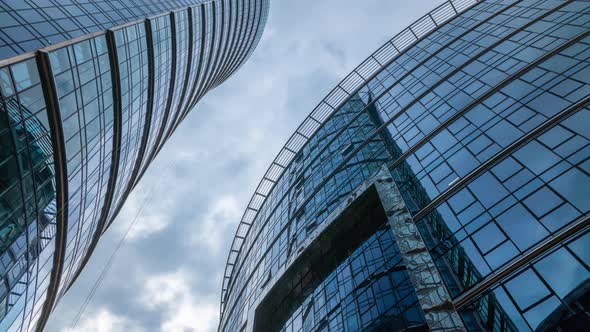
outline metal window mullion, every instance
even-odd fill
[[[228,78],[243,62],[244,58],[248,55],[254,45],[254,42],[259,29],[262,15],[262,6],[261,2],[266,0],[254,0],[254,3],[252,11],[253,15],[253,18],[256,17],[256,13],[258,13],[256,22],[256,26],[254,29],[254,23],[250,24],[248,29],[249,33],[247,38],[245,38],[247,42],[247,47],[242,49],[239,56],[237,60],[233,65],[228,72],[223,78],[224,80]],[[248,6],[249,13],[252,6]],[[249,24],[252,20],[248,19]]]
[[[200,24],[201,26],[200,31],[201,33],[199,45],[199,61],[196,65],[196,72],[193,86],[182,111],[180,119],[176,125],[175,129],[184,118],[189,111],[192,107],[192,102],[197,94],[198,88],[200,82],[201,70],[203,66],[203,58],[205,51],[206,32],[205,7],[206,6],[202,5],[199,11],[201,14]],[[193,40],[190,41],[193,43]],[[192,18],[193,20],[196,18]],[[195,45],[191,46],[194,47]]]
[[[516,77],[520,77],[524,75],[558,53],[578,42],[589,35],[590,35],[590,30],[584,32],[567,42],[530,63],[512,75],[511,75],[481,96],[474,100],[468,105],[451,116],[443,122],[432,131],[426,135],[400,156],[391,166],[391,169],[399,165],[407,158],[425,144],[429,142],[432,138],[443,130],[448,128],[448,126],[488,98],[497,93],[501,89],[513,82]]]
[[[193,33],[192,8],[188,6],[187,13],[187,22],[188,26],[187,47],[188,45],[187,59],[185,71],[185,75],[182,92],[179,100],[178,107],[175,118],[172,124],[171,124],[168,136],[175,130],[178,125],[179,120],[184,109],[183,107],[186,102],[187,97],[187,93],[189,85],[190,75],[190,71],[192,63],[192,57],[194,45],[193,41]]]
[[[590,95],[577,102],[566,109],[550,118],[542,124],[517,140],[488,160],[444,191],[414,215],[414,219],[418,221],[437,207],[441,203],[449,198],[455,193],[464,187],[473,180],[496,164],[498,162],[504,159],[523,146],[535,139],[540,135],[552,128],[560,122],[587,106],[590,102]]]
[[[228,0],[229,4],[228,25],[228,38],[229,40],[226,44],[224,50],[224,54],[215,79],[212,83],[212,87],[216,87],[223,81],[222,79],[227,68],[229,63],[231,63],[232,60],[236,51],[236,43],[238,36],[238,31],[241,26],[240,14],[239,14],[241,6],[238,2],[242,0]],[[234,20],[231,20],[233,16]]]
[[[211,43],[207,59],[206,69],[201,73],[199,69],[197,80],[199,83],[192,100],[187,106],[184,113],[176,125],[177,126],[181,123],[196,103],[206,91],[207,85],[210,80],[212,68],[211,69],[213,51],[214,52],[216,36],[216,25],[217,21],[216,12],[216,6],[217,2],[213,1],[208,4],[211,4],[212,21],[210,25],[208,23],[206,19],[206,14],[205,7],[203,7],[202,14],[202,34],[206,36],[206,27],[211,25]],[[205,44],[201,49],[200,66],[202,63],[202,56],[204,53]],[[156,155],[161,150],[162,146],[159,146]],[[200,74],[205,76],[199,79]],[[203,39],[200,43],[203,44]],[[173,131],[177,128],[173,128]],[[221,46],[221,41],[219,43]]]
[[[59,103],[59,99],[48,52],[41,50],[36,53],[37,66],[39,71],[39,75],[46,105],[50,131],[53,146],[56,188],[56,220],[55,249],[53,257],[53,263],[46,296],[38,322],[36,326],[36,331],[42,331],[54,306],[62,276],[64,259],[67,241],[68,221],[68,180],[66,150],[65,146],[63,126]]]
[[[5,114],[10,137],[11,144],[13,147],[15,155],[14,161],[17,167],[19,175],[19,184],[20,192],[23,214],[25,217],[25,236],[28,249],[29,243],[28,230],[28,226],[26,222],[27,218],[26,200],[24,187],[23,184],[23,172],[21,164],[18,159],[18,148],[16,144],[16,140],[14,136],[15,132],[10,124],[10,116],[8,110]],[[7,280],[9,271],[14,265],[7,269],[6,274],[0,278],[0,283],[4,282],[5,277]],[[20,108],[20,103],[18,100],[18,95],[15,91],[15,107]],[[4,96],[0,95],[0,103],[4,104],[4,109],[8,109],[5,105],[5,100]],[[11,73],[10,78],[12,86],[15,86],[13,76]],[[27,260],[27,273],[29,268],[29,260]],[[20,110],[19,112],[18,112],[22,121],[22,116]],[[20,256],[15,258],[15,260],[17,263]],[[25,310],[23,310],[23,321],[24,323],[24,314]],[[28,142],[27,144],[27,151],[29,151]],[[6,296],[7,300],[9,295],[7,292]],[[9,292],[10,288],[6,287]],[[35,197],[35,204],[37,201]],[[26,255],[27,251],[23,254]]]
[[[224,65],[223,71],[220,74],[220,78],[214,83],[217,85],[222,83],[227,75],[228,71],[234,62],[243,44],[243,38],[241,38],[244,27],[245,18],[243,14],[244,9],[245,5],[244,4],[245,0],[235,0],[236,8],[234,34],[231,48],[230,55]]]
[[[576,221],[552,236],[539,243],[517,258],[517,260],[492,273],[472,287],[453,300],[453,304],[459,309],[467,304],[472,300],[482,294],[490,290],[493,286],[520,269],[564,242],[568,239],[578,234],[590,225],[590,215],[579,217]]]
[[[206,75],[206,82],[203,86],[203,90],[201,91],[200,96],[201,97],[207,92],[211,89],[211,84],[216,75],[219,68],[219,63],[223,49],[221,48],[224,41],[225,27],[225,22],[224,7],[225,2],[222,0],[217,0],[214,4],[221,3],[219,23],[220,27],[219,33],[217,38],[212,42],[211,55],[215,55],[212,65],[211,63],[208,71],[208,75]],[[213,27],[217,30],[217,26],[218,20],[216,11],[214,13]],[[215,40],[218,41],[216,46]],[[213,8],[215,9],[215,5]]]
[[[214,68],[214,72],[211,76],[208,91],[217,85],[216,84],[220,71],[221,72],[226,61],[226,57],[227,53],[230,43],[230,32],[232,28],[232,13],[233,5],[232,7],[233,0],[220,0],[221,4],[222,21],[221,22],[221,36],[219,46],[218,54],[216,58],[216,64]],[[227,19],[227,29],[225,28],[226,18],[225,12],[228,12]],[[228,8],[225,8],[226,1],[229,3]],[[232,45],[233,47],[233,38],[231,38]],[[234,33],[235,35],[235,28]]]
[[[103,206],[101,210],[99,219],[85,256],[81,262],[78,269],[72,278],[70,283],[67,287],[66,292],[71,288],[88,262],[97,244],[100,237],[104,231],[114,198],[116,186],[118,178],[121,147],[122,123],[122,97],[118,55],[115,34],[114,30],[108,30],[105,36],[106,40],[111,74],[112,89],[113,127],[113,133],[111,157],[111,165],[107,187],[103,201]]]
[[[175,91],[177,50],[176,47],[177,42],[176,31],[175,17],[172,12],[169,17],[170,27],[170,56],[169,60],[170,64],[170,81],[167,98],[162,123],[157,135],[154,145],[154,151],[159,150],[158,147],[163,145],[164,141],[164,135],[170,116]],[[146,161],[146,168],[156,155],[152,155],[149,160]]]
[[[155,76],[155,66],[154,43],[151,25],[151,21],[146,19],[144,23],[146,43],[147,59],[143,59],[140,55],[142,62],[147,60],[148,65],[147,82],[148,80],[146,107],[146,112],[141,140],[135,164],[130,177],[124,196],[127,197],[137,182],[139,173],[142,167],[142,165],[149,166],[146,156],[146,153],[150,131],[152,130],[151,125],[154,108]],[[139,53],[141,56],[142,52],[140,49]],[[143,162],[146,157],[145,164]]]

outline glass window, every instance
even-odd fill
[[[558,113],[563,110],[567,107],[569,103],[557,96],[549,92],[545,92],[534,99],[530,102],[528,104],[531,108],[548,117],[550,117]]]
[[[590,176],[575,168],[568,171],[551,182],[550,181],[550,186],[577,208],[584,213],[590,210]]]
[[[483,253],[486,253],[506,239],[506,238],[500,230],[495,223],[490,223],[474,234],[473,237],[474,240]]]
[[[550,189],[546,187],[542,187],[542,188],[525,199],[524,203],[537,217],[541,217],[551,210],[556,207],[564,201],[558,196]]]
[[[519,249],[524,250],[546,237],[548,233],[542,225],[524,208],[519,204],[497,217],[497,221],[504,230]]]
[[[561,160],[557,155],[536,141],[532,141],[524,146],[514,153],[514,156],[528,168],[536,174],[539,175],[548,169]]]
[[[589,277],[588,272],[565,248],[561,248],[536,264],[535,267],[549,285],[562,300]]]
[[[488,208],[492,206],[498,202],[508,194],[507,190],[498,182],[498,180],[489,173],[485,173],[476,179],[467,186],[475,195],[486,208]]]
[[[506,288],[508,292],[512,297],[521,310],[525,309],[538,301],[551,294],[549,291],[538,277],[532,270],[528,269],[511,280],[506,283]]]

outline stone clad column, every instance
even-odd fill
[[[421,307],[424,312],[428,325],[432,331],[466,331],[462,321],[453,304],[447,290],[427,248],[398,189],[387,167],[384,165],[375,176],[375,187],[388,218],[388,223],[396,241],[419,300]]]

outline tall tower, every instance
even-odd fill
[[[590,2],[539,0],[451,0],[442,4],[388,41],[352,72],[316,107],[275,158],[249,203],[234,238],[224,273],[219,331],[555,331],[587,330],[590,307],[590,106]]]
[[[50,313],[78,276],[90,257],[100,237],[114,220],[129,194],[172,133],[206,92],[220,84],[235,72],[252,53],[260,38],[268,15],[269,0],[130,0],[107,0],[98,2],[18,1],[1,0],[0,6],[0,146],[0,330],[23,331],[43,329]]]

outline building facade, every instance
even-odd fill
[[[448,0],[391,39],[348,75],[310,114],[274,160],[249,203],[234,238],[226,266],[221,296],[220,331],[573,331],[587,329],[590,298],[590,2],[545,0]]]
[[[269,0],[130,0],[111,0],[96,2],[21,0],[17,1],[1,0],[0,6],[0,146],[0,330],[21,331],[42,330],[50,313],[78,276],[90,257],[100,237],[114,220],[127,197],[170,136],[203,95],[233,74],[252,53],[260,38],[268,15]]]

